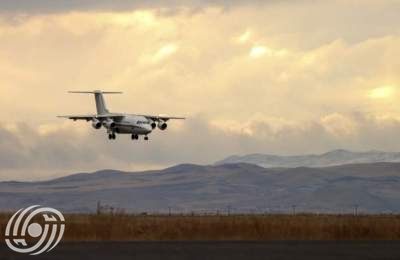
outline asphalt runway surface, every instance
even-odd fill
[[[71,259],[75,260],[84,259],[94,259],[98,260],[105,259],[148,259],[152,260],[161,259],[187,260],[198,259],[228,259],[232,260],[241,259],[269,259],[273,260],[298,259],[333,259],[338,259],[342,260],[351,259],[393,259],[400,260],[400,241],[269,241],[265,242],[237,241],[182,241],[164,242],[137,241],[133,242],[62,242],[50,252],[35,256],[26,255],[12,252],[4,243],[0,245],[0,259]]]

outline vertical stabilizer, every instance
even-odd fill
[[[103,94],[120,94],[123,92],[106,92],[98,90],[94,90],[96,91],[69,91],[69,93],[77,93],[94,94],[97,112],[98,115],[103,115],[109,113],[109,111],[106,106],[104,99]]]
[[[109,112],[106,107],[105,100],[104,102],[103,94],[100,92],[96,93],[95,91],[94,96],[95,94],[95,100],[97,112],[98,115],[106,114],[109,113]]]

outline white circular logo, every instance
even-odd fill
[[[28,253],[32,255],[37,255],[52,250],[60,241],[63,235],[65,227],[65,220],[62,214],[58,210],[47,207],[40,207],[38,204],[25,209],[23,208],[19,210],[12,216],[7,225],[5,235],[6,239],[5,240],[10,249],[19,253]],[[31,219],[40,214],[44,219],[44,223],[40,222],[40,223],[33,222]],[[35,244],[29,246],[25,238],[27,237],[36,238]]]

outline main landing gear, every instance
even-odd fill
[[[108,137],[110,141],[111,140],[115,140],[116,138],[116,134],[114,133],[109,133]]]
[[[139,135],[135,134],[132,134],[131,137],[132,140],[138,140],[139,139]],[[144,136],[144,140],[147,140],[145,141],[149,140],[149,137],[148,136]]]

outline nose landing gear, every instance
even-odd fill
[[[148,136],[146,136],[145,135],[144,140],[147,140],[145,141],[149,140]]]

